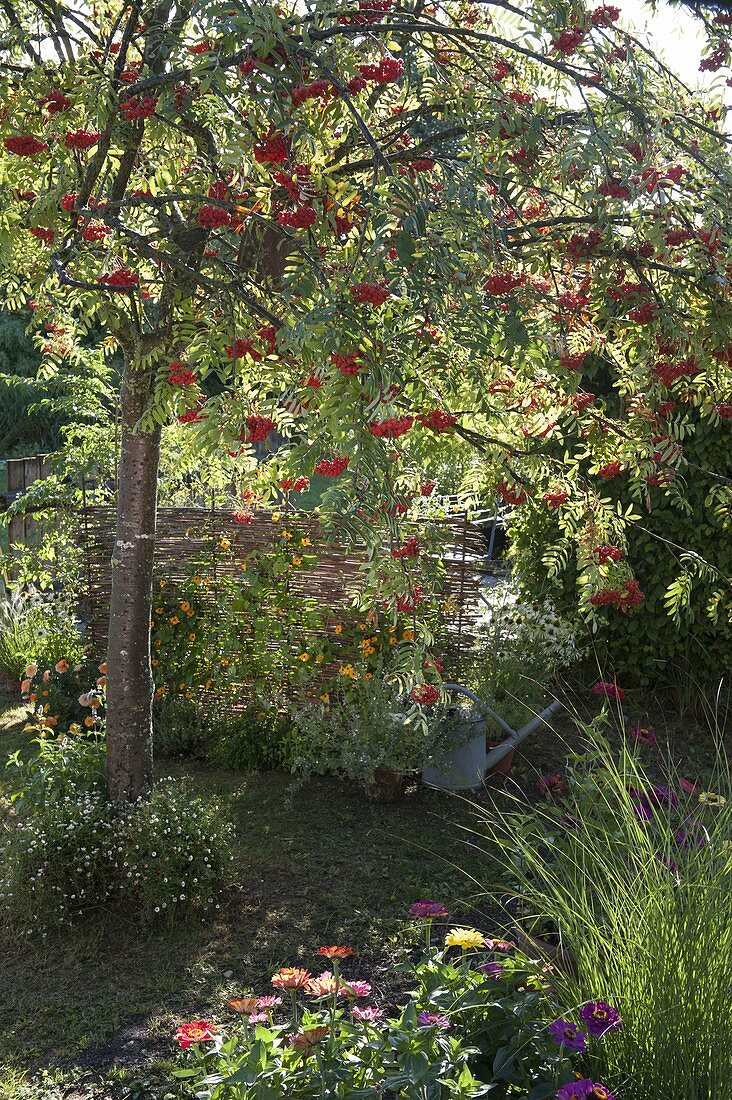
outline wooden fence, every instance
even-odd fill
[[[289,591],[317,601],[326,614],[337,615],[351,604],[353,593],[357,590],[365,555],[355,546],[329,539],[314,514],[281,512],[281,519],[274,523],[271,512],[257,511],[251,523],[237,524],[229,511],[163,507],[159,509],[155,556],[157,569],[173,584],[185,582],[193,572],[205,570],[213,578],[214,592],[217,578],[241,576],[239,562],[253,551],[270,545],[285,521],[295,546],[302,537],[309,537],[318,566],[299,568],[288,575]],[[449,609],[445,614],[445,629],[451,635],[452,647],[460,651],[469,635],[485,567],[486,539],[480,526],[461,513],[434,522],[443,528],[442,559],[444,567],[443,597]],[[90,633],[97,651],[102,652],[106,643],[111,585],[111,557],[115,533],[115,516],[112,508],[90,506],[83,509],[80,539],[84,555],[87,615]]]

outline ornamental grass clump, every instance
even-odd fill
[[[730,1010],[732,963],[732,791],[729,764],[720,748],[712,790],[701,790],[670,766],[661,780],[650,775],[627,744],[616,754],[594,728],[584,729],[593,747],[570,761],[568,793],[527,813],[525,803],[501,813],[480,811],[483,831],[503,856],[523,935],[540,950],[547,945],[557,967],[552,981],[563,1004],[578,1007],[581,1027],[592,1035],[606,1034],[607,1040],[583,1057],[588,1079],[601,1080],[619,1096],[631,1100],[706,1100],[727,1095],[732,1075],[732,1014]]]

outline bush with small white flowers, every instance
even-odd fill
[[[4,868],[0,885],[0,914],[7,923],[45,931],[66,924],[100,906],[117,906],[133,914],[143,924],[169,921],[186,911],[209,911],[217,908],[220,891],[231,879],[233,829],[213,803],[200,800],[173,779],[161,780],[150,798],[139,802],[123,815],[116,815],[99,791],[75,793],[44,806],[35,806],[32,814],[20,820],[7,836],[2,862]]]

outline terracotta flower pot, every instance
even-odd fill
[[[403,790],[404,774],[386,766],[380,766],[375,769],[372,779],[366,783],[366,792],[369,798],[377,802],[388,803],[397,801],[401,796]]]
[[[491,775],[504,776],[510,774],[514,758],[515,750],[511,748],[499,761],[488,768],[486,774]],[[488,753],[495,748],[497,748],[499,743],[488,743]]]

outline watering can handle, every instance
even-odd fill
[[[443,683],[442,687],[444,691],[454,691],[464,695],[473,701],[481,710],[481,711],[489,716],[509,735],[513,735],[515,732],[508,724],[479,697],[469,689],[457,683]]]

